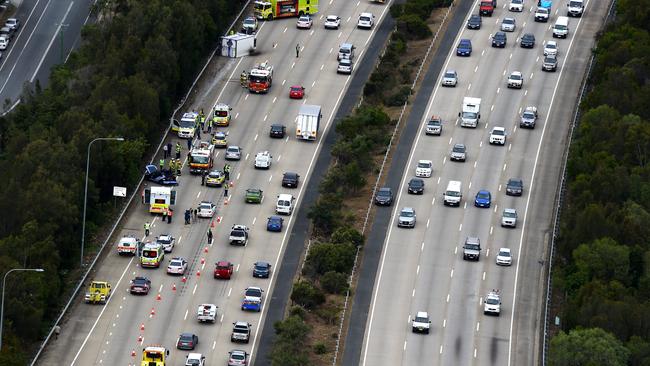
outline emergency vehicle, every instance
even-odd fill
[[[160,345],[153,345],[143,348],[143,349],[141,366],[163,366],[167,365],[166,360],[169,355],[169,351],[164,347]]]
[[[202,172],[207,171],[213,167],[213,157],[214,145],[213,145],[206,141],[200,141],[198,145],[192,149],[190,153],[189,160],[190,173],[197,174],[204,173]]]
[[[174,119],[172,122],[172,131],[176,132],[180,138],[192,138],[194,137],[199,120],[199,114],[195,112],[188,112],[184,113],[180,121]]]
[[[318,0],[269,0],[265,1],[254,1],[254,13],[257,18],[261,20],[273,20],[274,18],[291,17],[314,14],[318,13]]]
[[[252,69],[248,75],[248,88],[250,92],[259,93],[267,93],[272,85],[273,73],[273,66],[272,66],[265,62],[257,65]]]
[[[127,254],[132,255],[136,255],[137,248],[140,242],[140,240],[131,235],[127,235],[122,237],[118,243],[117,250],[118,254],[122,255]]]
[[[176,195],[176,191],[170,187],[153,186],[145,188],[144,195],[144,203],[150,205],[149,212],[156,214],[160,214],[175,204]]]
[[[160,267],[160,265],[164,258],[164,251],[163,247],[159,244],[155,243],[147,243],[143,248],[140,258],[141,266],[144,267],[151,267],[156,268]]]
[[[213,121],[217,126],[221,126],[228,127],[231,119],[231,113],[232,107],[226,104],[222,103],[217,103],[213,108]]]

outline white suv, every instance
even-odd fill
[[[497,127],[493,127],[490,133],[489,142],[490,144],[494,144],[505,145],[506,141],[506,137],[507,135],[504,127],[500,127],[496,126]]]
[[[488,293],[484,300],[484,314],[492,314],[498,316],[500,315],[500,310],[501,302],[500,295],[498,290],[493,290]]]
[[[430,326],[431,322],[427,312],[417,312],[416,316],[412,319],[412,333],[423,333],[428,334],[430,330]]]
[[[0,35],[0,50],[5,50],[8,48],[9,44],[9,39],[6,35],[2,35],[1,37]]]
[[[269,169],[272,163],[272,158],[271,154],[267,151],[256,153],[254,165],[255,168],[264,169]]]
[[[523,10],[523,0],[511,0],[509,4],[509,11],[516,12],[522,12]]]
[[[549,55],[553,56],[557,56],[558,51],[557,42],[555,41],[547,41],[545,45],[543,51],[544,56],[549,56]]]
[[[374,15],[371,13],[361,13],[358,20],[357,27],[360,28],[371,29],[374,23]]]
[[[415,173],[416,177],[431,177],[432,173],[432,161],[430,160],[420,160],[417,165]]]

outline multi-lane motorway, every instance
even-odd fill
[[[135,204],[126,220],[122,234],[142,235],[144,222],[153,219],[151,236],[168,233],[176,238],[177,246],[165,262],[172,256],[183,256],[190,264],[186,282],[166,274],[164,269],[141,269],[136,259],[118,256],[114,246],[95,270],[94,279],[110,281],[114,287],[114,294],[106,306],[94,306],[80,303],[74,306],[61,331],[61,336],[49,346],[39,363],[45,365],[124,365],[138,363],[143,345],[160,344],[171,350],[170,357],[171,364],[182,364],[188,352],[175,350],[176,339],[182,331],[198,334],[199,344],[195,351],[207,356],[208,364],[225,364],[230,349],[245,349],[255,357],[259,331],[263,325],[265,309],[260,313],[243,312],[240,308],[244,289],[249,286],[259,286],[265,290],[265,300],[271,296],[274,279],[253,279],[252,264],[259,260],[270,261],[277,270],[293,219],[286,216],[283,233],[266,232],[266,218],[274,213],[276,194],[291,193],[300,200],[322,140],[351,78],[336,74],[338,44],[349,41],[357,46],[357,62],[363,61],[363,52],[374,32],[355,28],[358,13],[369,11],[374,13],[378,21],[386,14],[387,7],[366,2],[330,1],[321,3],[312,30],[296,30],[296,18],[263,23],[258,33],[258,55],[241,59],[229,73],[229,79],[219,83],[220,92],[217,100],[201,100],[189,108],[208,108],[218,101],[231,104],[234,116],[228,135],[229,142],[243,148],[243,160],[233,163],[232,183],[227,202],[222,189],[201,187],[201,177],[189,176],[185,167],[179,186],[174,220],[171,225],[149,215],[145,205]],[[294,136],[296,111],[304,103],[322,105],[323,113],[319,140],[312,143],[296,140]],[[274,66],[274,83],[268,95],[251,95],[239,86],[239,72],[265,60]],[[195,207],[203,199],[217,204],[219,220],[205,220],[184,226],[182,211]],[[237,345],[230,342],[232,323],[241,320],[253,324],[253,339],[249,345]],[[229,229],[234,223],[250,226],[250,239],[247,247],[233,247],[228,244]],[[133,296],[127,293],[129,282],[135,275],[146,275],[152,280],[152,290],[148,296]],[[196,319],[197,306],[203,303],[213,303],[219,306],[217,324],[199,324]],[[216,280],[211,277],[214,264],[218,259],[234,262],[235,272],[232,280]],[[274,160],[271,170],[255,170],[252,165],[255,153],[265,150],[272,152]],[[298,189],[281,188],[280,182],[284,171],[293,171],[302,175]],[[244,191],[251,187],[263,189],[265,197],[261,205],[244,204]],[[277,121],[287,126],[288,138],[271,140],[268,135],[269,126]],[[342,19],[341,30],[323,30],[323,18],[329,14],[338,14]],[[301,83],[306,89],[306,100],[292,100],[288,99],[288,86]],[[206,245],[206,233],[213,221],[215,237],[213,245]],[[224,163],[224,152],[220,150],[215,163],[220,168]],[[303,47],[298,59],[295,54],[296,43]]]
[[[590,0],[582,18],[570,20],[569,38],[559,41],[559,65],[556,73],[541,72],[543,43],[552,39],[550,28],[559,15],[565,15],[566,3],[555,3],[549,23],[533,22],[534,2],[528,1],[522,13],[508,12],[507,2],[501,2],[492,17],[484,17],[480,31],[461,28],[454,43],[465,37],[472,41],[473,51],[471,57],[457,57],[453,46],[442,69],[456,69],[461,82],[454,88],[434,88],[400,183],[378,270],[358,365],[426,364],[431,365],[533,365],[539,362],[543,273],[556,189],[574,105],[595,34],[602,23],[608,3]],[[417,196],[406,194],[406,184],[415,172],[415,165],[419,159],[433,160],[433,177],[427,178],[424,195]],[[457,117],[465,96],[482,98],[480,123],[476,129],[461,128]],[[506,49],[490,47],[491,39],[505,16],[515,17],[517,29],[509,34]],[[463,201],[459,208],[443,206],[442,195],[450,180],[462,181]],[[502,298],[501,315],[497,317],[483,315],[482,299],[491,289],[499,289]],[[463,261],[462,244],[467,236],[479,236],[483,249],[479,262]],[[528,105],[538,106],[540,116],[535,130],[521,130],[518,125],[520,112]],[[430,335],[412,333],[410,321],[417,311],[428,311],[432,321]],[[413,229],[397,228],[397,214],[405,206],[416,208],[418,225]],[[425,136],[423,128],[430,115],[439,115],[445,121],[442,136]],[[518,228],[508,229],[500,227],[501,212],[506,207],[517,209],[519,216]],[[488,145],[489,130],[494,126],[504,126],[508,133],[506,146]],[[521,197],[505,196],[505,184],[511,176],[523,179],[524,191]],[[511,248],[514,258],[512,267],[500,267],[495,264],[495,252],[502,247]],[[467,147],[467,162],[450,162],[449,153],[454,143],[464,143]],[[474,208],[474,196],[480,188],[492,192],[491,208]],[[514,70],[523,72],[525,79],[522,90],[505,88],[507,76]],[[523,33],[533,33],[538,41],[533,49],[521,49],[517,41]],[[464,17],[477,12],[477,3]]]

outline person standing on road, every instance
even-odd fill
[[[145,222],[144,225],[145,237],[148,237],[150,232],[150,224],[149,222]]]
[[[169,146],[165,145],[163,147],[163,156],[165,160],[167,158],[169,154],[168,147]]]
[[[299,56],[300,49],[300,45],[298,43],[296,46],[296,58],[300,57]]]
[[[207,233],[208,243],[208,244],[212,244],[213,236],[211,228],[209,228]]]
[[[202,173],[201,178],[201,185],[203,186],[205,185],[206,177],[206,172],[208,172],[204,170]]]
[[[194,220],[197,220],[198,216],[198,211],[196,208],[193,210],[193,214]]]
[[[169,208],[168,209],[168,216],[167,214],[168,220],[168,224],[171,224],[172,220],[173,213],[173,209]]]
[[[173,150],[172,143],[170,142],[165,146],[167,146],[168,156],[169,157],[171,157],[172,153],[172,148]]]
[[[163,222],[166,222],[167,220],[168,211],[167,209],[163,209]]]
[[[179,142],[177,142],[175,148],[176,155],[176,159],[180,159],[181,155],[181,146]]]
[[[190,138],[188,139],[187,140],[187,145],[188,151],[192,149],[192,139]]]
[[[224,186],[224,197],[228,198],[228,195],[229,185],[228,181],[225,181]]]
[[[160,159],[159,162],[159,168],[161,172],[164,170],[165,163],[165,159]]]
[[[224,166],[224,173],[225,179],[226,181],[230,179],[230,165],[226,163]]]
[[[54,328],[54,332],[55,340],[57,340],[61,330],[60,326],[56,325]]]

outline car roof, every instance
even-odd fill
[[[505,131],[505,128],[504,127],[496,126],[492,128],[492,131]]]
[[[415,210],[411,207],[405,207],[400,211],[407,212],[414,212]]]
[[[294,172],[286,172],[282,174],[286,177],[290,177],[297,176],[298,174]]]
[[[430,160],[420,160],[419,159],[418,164],[424,163],[428,164],[432,164],[432,161]]]
[[[184,332],[179,335],[182,337],[193,337],[194,335],[193,333],[185,332]]]
[[[259,262],[255,262],[254,265],[259,266],[270,266],[270,263],[269,263],[265,261],[257,261]]]
[[[505,207],[504,212],[512,213],[516,213],[516,209],[512,208],[506,208]]]
[[[392,189],[389,187],[381,187],[379,190],[379,192],[392,192]]]
[[[509,248],[501,248],[500,247],[499,252],[504,252],[511,253],[511,249]]]
[[[419,311],[418,313],[417,311],[416,317],[419,317],[428,318],[428,314],[427,312]]]
[[[336,19],[340,18],[336,15],[329,15],[328,14],[327,19],[334,18]]]
[[[460,44],[471,44],[471,40],[469,39],[461,39],[460,42]]]
[[[218,266],[228,266],[232,264],[228,261],[219,261],[215,264]]]
[[[481,194],[491,194],[490,191],[486,190],[479,190],[478,193]]]

